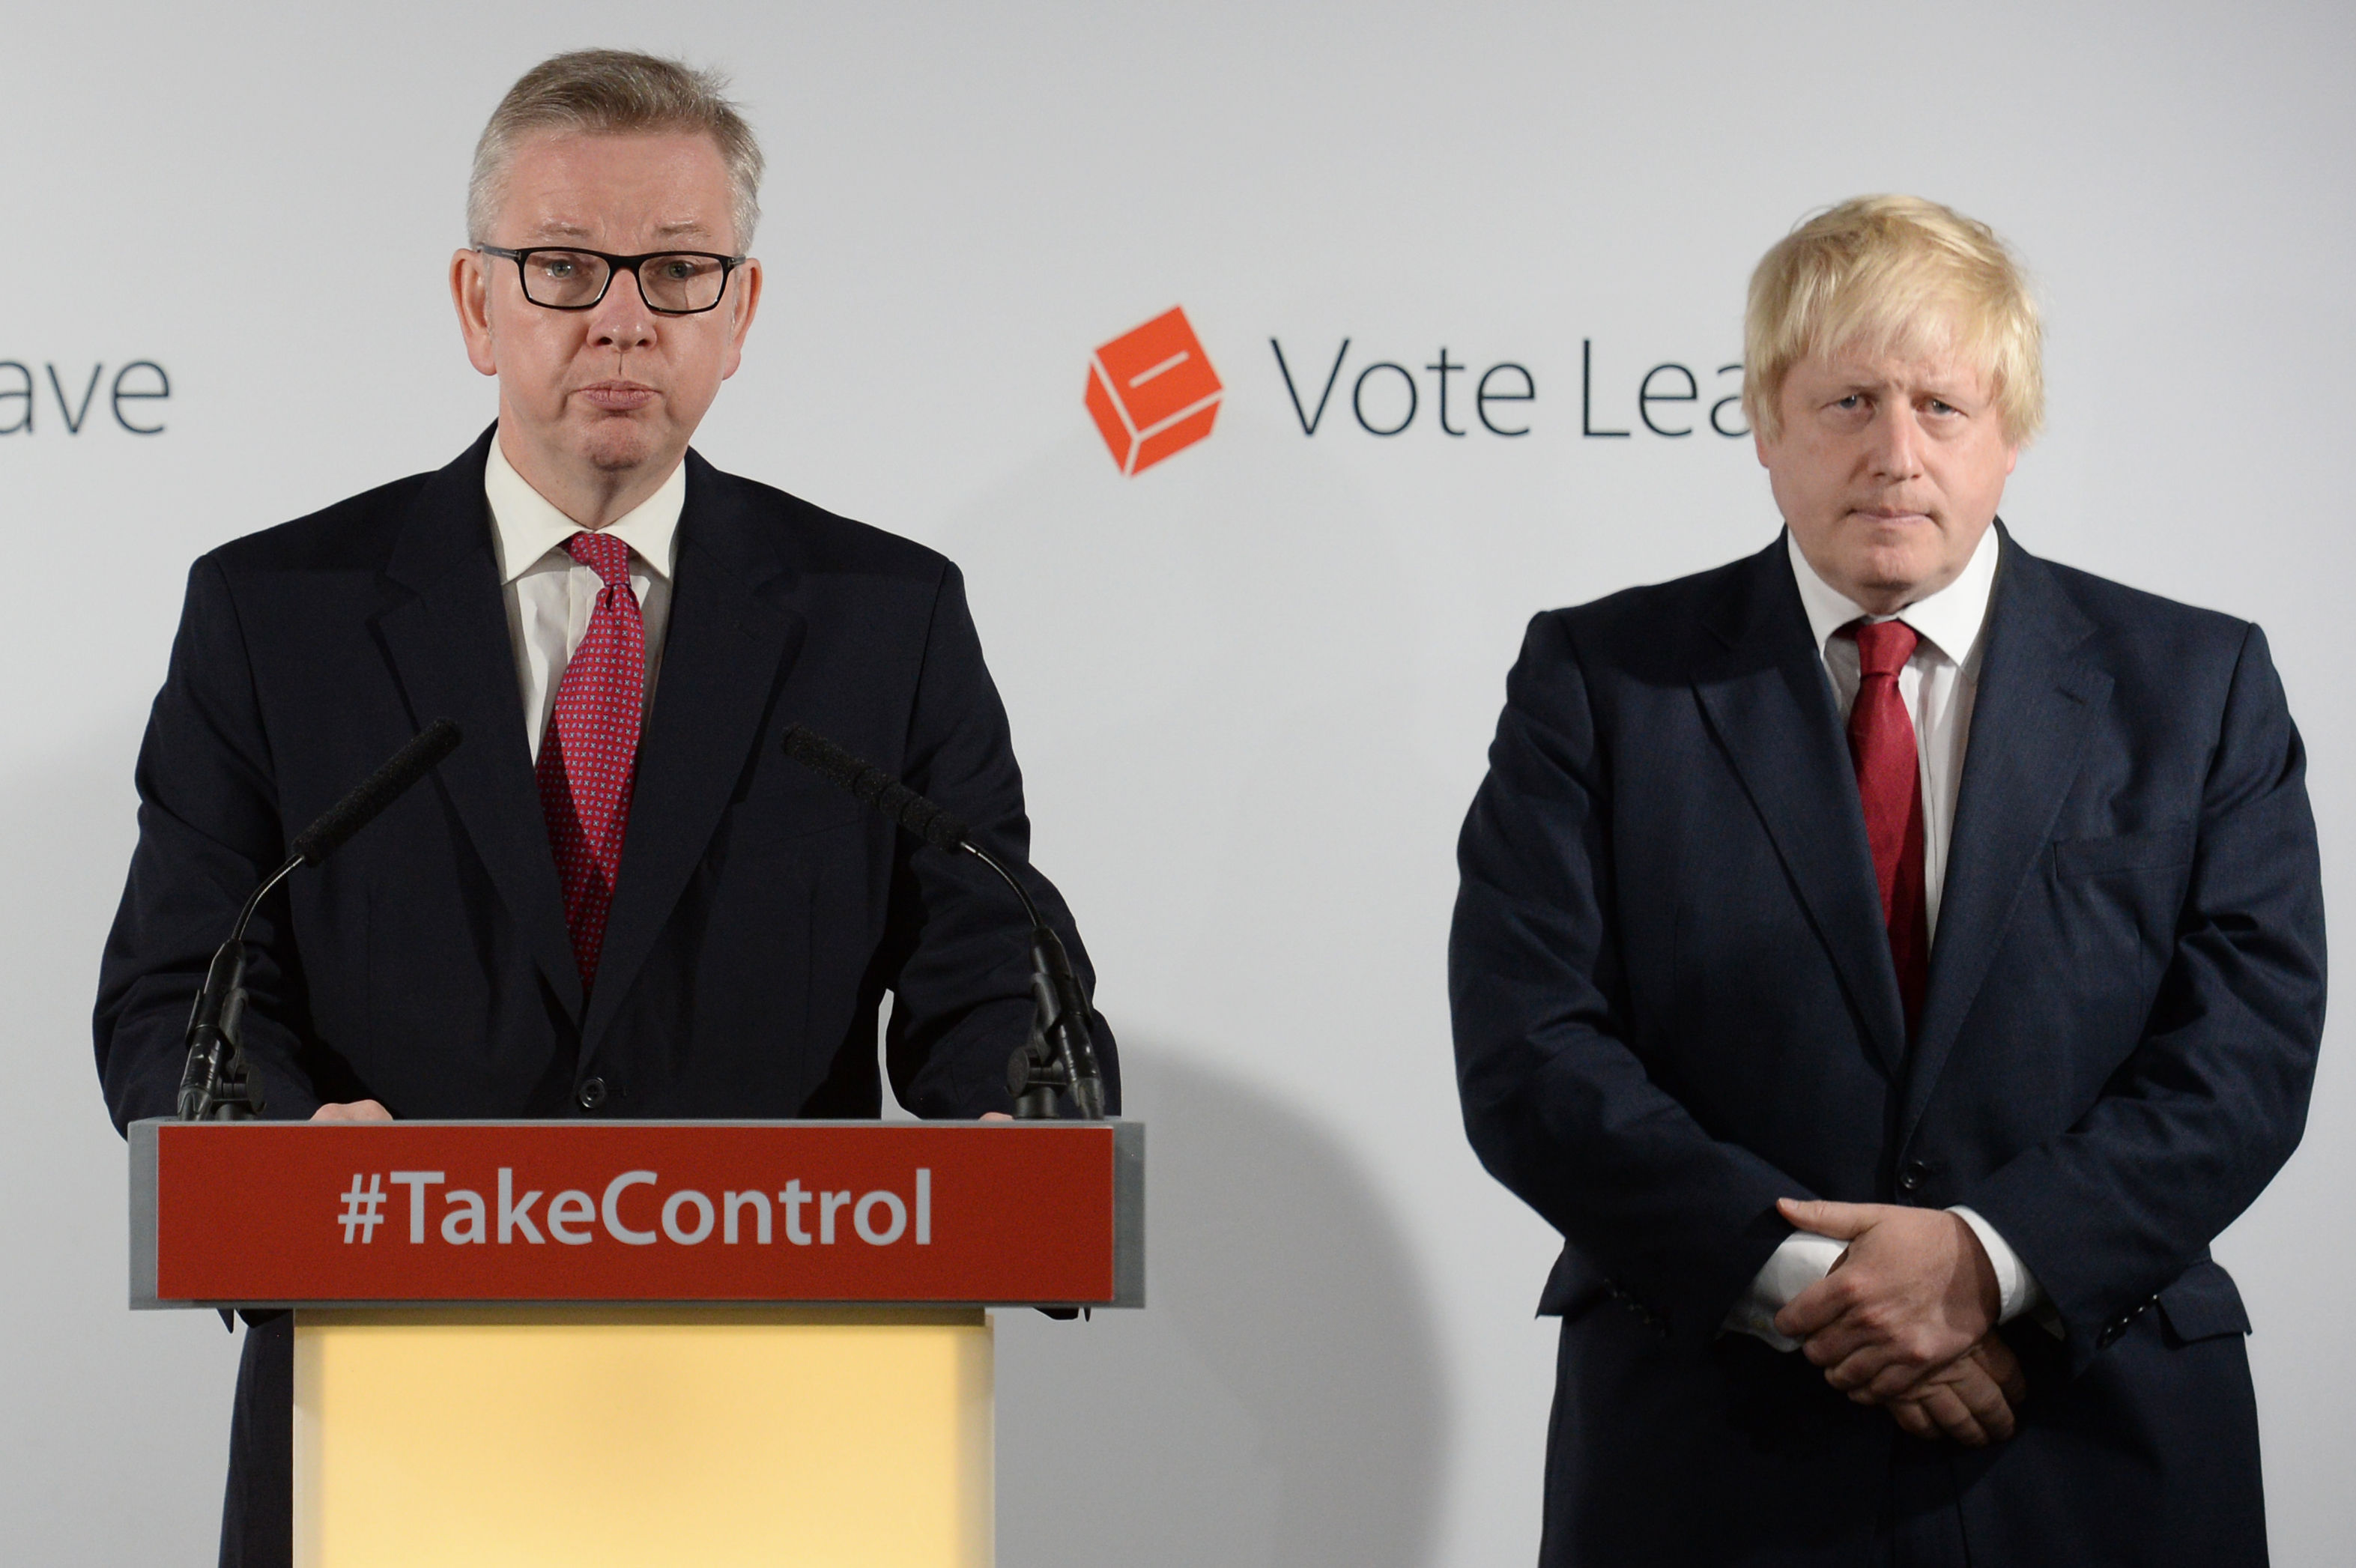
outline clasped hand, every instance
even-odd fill
[[[2026,1380],[2017,1358],[1995,1331],[2001,1301],[1993,1266],[1969,1225],[1952,1211],[1784,1198],[1778,1210],[1794,1227],[1849,1243],[1826,1277],[1800,1293],[1775,1316],[1776,1329],[1801,1342],[1803,1354],[1853,1402],[1884,1407],[1902,1429],[1924,1439],[1945,1435],[1972,1447],[2013,1435],[2015,1409],[2026,1396]]]

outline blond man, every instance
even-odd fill
[[[1544,1563],[2056,1564],[2261,1563],[2265,1536],[2244,1305],[2208,1244],[2267,1184],[2299,1139],[2321,1026],[2324,948],[2319,865],[2299,740],[2258,628],[2037,559],[1996,518],[2006,480],[2042,419],[2040,321],[2019,267],[1988,228],[1927,200],[1872,196],[1817,214],[1767,252],[1750,288],[1744,401],[1785,531],[1761,553],[1706,574],[1536,618],[1512,677],[1486,779],[1464,824],[1450,972],[1465,1125],[1485,1165],[1566,1238],[1541,1308],[1564,1319],[1547,1477]]]

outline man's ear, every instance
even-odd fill
[[[473,249],[461,249],[453,255],[449,277],[451,292],[467,356],[473,367],[487,377],[498,374],[493,336],[487,316],[488,278],[486,257]]]
[[[733,377],[741,364],[743,347],[759,305],[764,276],[759,261],[748,259],[733,275],[729,285],[734,295],[734,316],[722,375],[723,380]]]

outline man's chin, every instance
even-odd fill
[[[1879,599],[1909,604],[1943,586],[1954,575],[1938,552],[1927,549],[1871,553],[1862,564],[1857,578]]]
[[[592,424],[576,449],[584,462],[601,473],[624,474],[641,468],[659,456],[663,446],[655,432],[633,419],[609,418]]]
[[[1839,570],[1856,598],[1880,612],[1894,608],[1942,585],[1947,573],[1943,542],[1935,527],[1924,523],[1920,529],[1887,530],[1869,539],[1851,537],[1838,554]]]

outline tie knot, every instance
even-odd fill
[[[1918,645],[1919,634],[1901,620],[1891,620],[1877,623],[1859,621],[1842,628],[1842,634],[1852,637],[1859,648],[1861,677],[1895,676],[1904,666]]]
[[[592,568],[608,589],[626,585],[629,547],[623,540],[600,532],[584,531],[575,533],[566,540],[563,547],[576,561]]]

